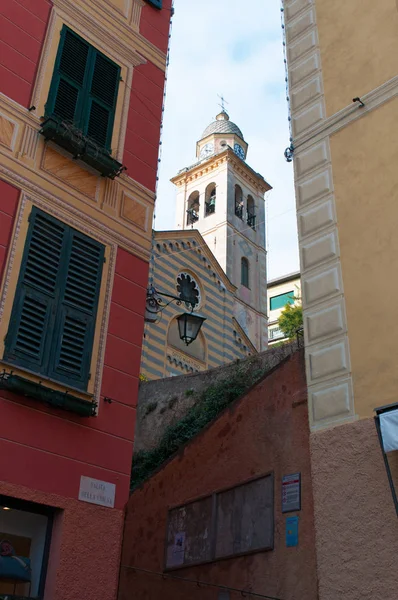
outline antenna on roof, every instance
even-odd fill
[[[226,112],[225,105],[225,104],[229,104],[228,103],[224,98],[223,95],[219,95],[217,96],[221,99],[221,103],[219,103],[220,108],[221,106],[222,112]]]

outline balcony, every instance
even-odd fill
[[[40,132],[47,141],[52,141],[65,150],[73,155],[73,158],[78,159],[85,163],[97,171],[103,176],[112,179],[121,174],[125,167],[111,156],[104,148],[99,147],[96,143],[85,136],[75,127],[54,117],[48,117],[42,124]]]

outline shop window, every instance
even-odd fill
[[[275,296],[270,298],[270,310],[275,310],[284,308],[287,304],[294,304],[294,291],[291,291],[286,293]]]
[[[34,207],[31,212],[28,232],[5,345],[4,361],[81,390],[86,390],[88,381],[105,249],[103,245]]]
[[[23,600],[31,598],[43,598],[53,516],[53,509],[45,506],[18,500],[0,495],[0,600]]]
[[[105,176],[113,177],[120,173],[122,165],[110,157],[112,135],[120,77],[120,67],[65,25],[62,30],[54,71],[45,110],[45,120],[42,125],[41,133],[48,139],[52,140],[79,159],[101,172]]]

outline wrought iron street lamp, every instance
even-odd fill
[[[180,339],[188,345],[195,341],[198,335],[202,325],[206,318],[198,314],[193,312],[197,303],[196,296],[189,294],[189,291],[179,296],[175,296],[162,292],[157,291],[154,287],[150,287],[147,291],[145,319],[146,322],[155,323],[159,321],[163,310],[173,302],[179,306],[184,302],[187,307],[191,307],[191,312],[185,312],[177,317]],[[168,298],[167,302],[164,298]]]
[[[195,341],[198,335],[205,318],[198,314],[185,312],[177,317],[180,338],[187,345]]]

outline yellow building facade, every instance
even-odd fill
[[[391,528],[396,528],[396,518],[374,424],[375,408],[397,402],[398,373],[396,367],[394,304],[396,280],[393,274],[397,255],[398,143],[395,132],[398,107],[398,6],[395,0],[365,1],[285,0],[283,4],[284,25],[289,88],[302,287],[310,427],[312,431],[313,470],[320,584],[320,598],[396,597],[397,576],[390,560],[398,551],[397,538],[390,535]]]

